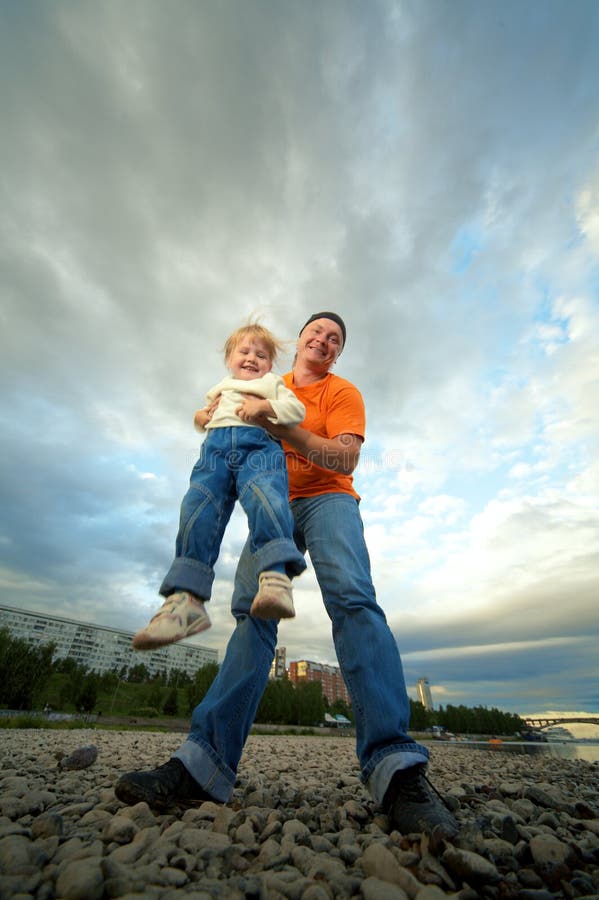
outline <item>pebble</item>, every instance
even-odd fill
[[[450,805],[462,828],[454,841],[398,832],[372,801],[360,781],[352,740],[345,737],[257,735],[247,741],[232,801],[225,806],[207,802],[196,808],[155,813],[144,802],[128,808],[115,798],[112,786],[124,771],[153,768],[166,761],[181,742],[180,734],[87,731],[65,731],[3,730],[0,753],[0,897],[18,900],[96,900],[141,897],[159,900],[342,900],[442,900],[443,896],[467,900],[580,900],[599,897],[599,765],[579,760],[488,752],[472,748],[432,747],[429,777]]]
[[[74,770],[78,770],[90,767],[96,761],[98,753],[98,748],[94,745],[89,745],[74,749],[68,756],[62,757],[62,751],[59,751],[55,754],[58,760],[58,765],[60,769]]]

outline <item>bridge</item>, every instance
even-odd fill
[[[556,725],[575,724],[573,723],[590,724],[599,726],[599,717],[575,717],[571,718],[559,717],[553,718],[524,718],[523,720],[529,727],[534,728],[542,729]]]

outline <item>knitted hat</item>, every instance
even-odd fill
[[[333,321],[340,327],[343,338],[343,346],[345,345],[346,339],[346,328],[344,322],[340,316],[333,312],[319,312],[312,315],[306,322],[300,330],[299,334],[301,334],[308,325],[315,320],[322,319],[328,319]]]

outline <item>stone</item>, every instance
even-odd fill
[[[532,838],[530,842],[530,849],[533,859],[536,864],[557,863],[566,863],[572,859],[572,852],[570,847],[558,839],[550,835],[537,835]]]
[[[361,883],[361,892],[364,900],[408,900],[407,894],[402,889],[395,885],[374,876],[369,876]]]
[[[103,837],[107,842],[114,841],[119,844],[126,844],[131,842],[139,830],[135,822],[128,816],[117,814],[106,823],[103,830]]]
[[[492,884],[497,883],[500,879],[500,875],[495,864],[476,853],[454,847],[448,847],[443,853],[441,858],[442,864],[449,869],[451,873],[469,883],[472,879],[476,882],[483,881]]]
[[[4,875],[15,875],[28,870],[31,863],[31,843],[25,836],[19,835],[10,835],[0,840],[0,873]]]
[[[98,753],[98,748],[94,745],[90,745],[78,748],[69,755],[59,761],[59,768],[66,770],[79,770],[87,768],[92,765],[96,761]]]
[[[282,827],[282,834],[287,838],[291,837],[295,841],[306,840],[310,835],[310,830],[307,826],[297,819],[293,819],[284,823]]]
[[[412,873],[400,865],[392,852],[381,845],[373,844],[368,847],[359,861],[360,866],[367,876],[372,876],[400,887],[411,900],[422,886]]]
[[[76,860],[68,863],[63,869],[58,877],[56,885],[58,896],[63,900],[101,900],[104,895],[104,878],[99,857],[90,859]]]
[[[31,825],[31,833],[33,838],[43,838],[55,835],[61,837],[64,832],[64,821],[62,817],[59,813],[51,812],[44,812],[35,818]]]

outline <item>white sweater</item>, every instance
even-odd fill
[[[243,402],[243,394],[251,394],[268,400],[273,408],[275,415],[268,418],[275,424],[290,425],[299,424],[305,417],[305,407],[285,384],[280,376],[270,372],[259,378],[247,380],[236,379],[228,375],[206,393],[206,406],[211,405],[220,393],[220,400],[211,420],[207,424],[205,430],[220,427],[249,425],[236,415],[235,411]]]

